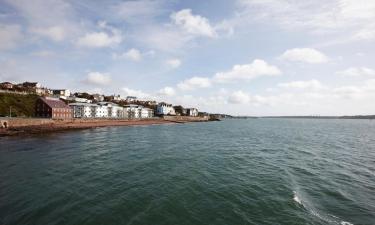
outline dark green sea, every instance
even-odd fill
[[[201,225],[243,225],[247,224],[268,225],[375,225],[375,121],[367,120],[281,119],[247,119],[241,120],[227,120],[219,122],[129,127],[111,127],[27,137],[0,138],[0,225],[94,225]]]

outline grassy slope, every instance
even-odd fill
[[[0,93],[0,116],[9,116],[9,111],[10,105],[12,108],[12,116],[16,116],[21,117],[23,116],[30,117],[35,115],[35,104],[38,97],[37,95],[21,95],[4,93]]]

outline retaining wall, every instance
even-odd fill
[[[208,121],[209,118],[207,117],[200,117],[184,116],[164,116],[162,117],[166,120],[177,121],[186,121],[190,122],[201,121]]]
[[[8,119],[1,119],[1,121],[7,122],[8,127],[15,127],[30,126],[43,125],[47,124],[51,124],[55,123],[55,121],[51,119],[47,119],[43,118],[44,119],[30,118],[10,118]],[[5,124],[3,123],[2,123],[3,125]]]

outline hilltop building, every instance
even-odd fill
[[[12,88],[16,90],[17,91],[21,91],[30,93],[34,93],[41,96],[42,95],[46,95],[50,94],[49,89],[42,87],[40,83],[36,82],[24,82],[13,86]]]
[[[122,100],[121,96],[119,95],[110,95],[112,96],[107,96],[105,97],[105,101],[116,101],[117,102]]]
[[[126,102],[133,102],[137,101],[137,97],[133,96],[127,96],[126,98]]]
[[[38,82],[25,82],[20,84],[17,86],[21,86],[25,88],[35,89],[37,88],[41,88],[41,84]]]
[[[7,90],[12,89],[13,89],[13,84],[9,82],[2,82],[4,83],[0,83],[0,89],[9,89]]]
[[[104,95],[97,94],[93,94],[92,96],[93,100],[97,102],[101,102],[104,101]]]
[[[62,98],[65,99],[68,97],[70,97],[71,93],[70,90],[66,89],[54,89],[53,91],[52,89],[52,94],[56,97]]]

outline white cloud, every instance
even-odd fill
[[[67,1],[59,0],[51,0],[47,1],[43,0],[36,0],[32,1],[24,0],[5,0],[8,4],[12,6],[18,10],[18,13],[28,20],[28,22],[33,25],[31,26],[38,25],[50,26],[53,24],[63,24],[68,22],[68,16],[72,10],[71,6]]]
[[[95,85],[107,85],[111,83],[111,79],[110,75],[106,73],[94,72],[89,72],[87,75],[87,76],[84,81],[84,83]]]
[[[127,96],[136,96],[138,98],[143,99],[147,98],[151,98],[151,95],[140,90],[131,89],[126,87],[123,87],[122,89],[123,93]]]
[[[16,10],[16,14],[26,22],[30,33],[50,39],[54,41],[61,41],[70,36],[75,36],[82,31],[82,26],[74,15],[75,10],[72,6],[68,1],[60,0],[35,0],[31,1],[25,0],[6,0],[4,1]]]
[[[41,57],[51,57],[56,55],[56,53],[52,51],[44,50],[42,51],[36,51],[31,53],[31,55]]]
[[[127,22],[139,23],[156,16],[160,14],[164,11],[163,10],[161,6],[161,2],[159,1],[141,0],[137,0],[139,1],[128,1],[122,2],[114,7],[114,10],[117,15],[118,16],[123,19]]]
[[[361,95],[362,91],[363,90],[359,87],[353,86],[341,86],[343,87],[334,88],[332,92],[333,95],[338,98],[355,98]]]
[[[338,71],[337,74],[339,75],[352,77],[367,76],[375,76],[375,70],[370,68],[364,67],[351,67],[347,69],[342,71]]]
[[[258,95],[251,95],[248,93],[247,93],[240,90],[231,93],[228,98],[228,103],[233,104],[251,104],[255,106],[264,105],[270,104],[273,100],[274,102],[274,97],[266,97]]]
[[[309,80],[307,81],[294,81],[286,83],[281,83],[277,85],[280,87],[290,89],[321,89],[325,87],[317,80]]]
[[[252,12],[252,16],[259,19],[267,19],[282,25],[283,27],[290,28],[303,27],[315,30],[337,29],[351,27],[355,25],[361,25],[362,22],[371,20],[375,18],[375,4],[373,1],[363,0],[333,0],[328,2],[326,1],[292,1],[266,0],[262,1],[256,0],[238,0],[242,13],[247,13]]]
[[[96,48],[109,47],[117,45],[122,42],[122,37],[120,31],[116,31],[111,35],[105,32],[95,32],[87,33],[83,36],[78,39],[77,43],[79,46]]]
[[[249,80],[254,79],[258,77],[265,76],[276,76],[281,74],[282,73],[276,66],[270,65],[266,62],[264,60],[256,59],[251,64],[237,65],[233,66],[233,68],[229,71],[216,73],[214,77],[214,81],[223,83],[224,82],[230,82],[240,80]]]
[[[64,40],[65,36],[66,38],[66,33],[63,27],[57,26],[51,26],[53,27],[43,28],[33,28],[30,30],[31,32],[48,38],[54,41],[58,42]]]
[[[170,87],[164,87],[164,88],[159,90],[158,93],[158,95],[167,96],[171,96],[175,95],[175,91],[174,88]]]
[[[312,1],[284,0],[237,0],[238,9],[237,16],[233,22],[238,25],[245,25],[257,21],[279,25],[283,29],[294,30],[298,29],[311,33],[321,35],[333,35],[330,41],[327,41],[328,45],[337,44],[342,44],[348,42],[362,40],[375,40],[375,35],[374,31],[375,25],[375,1],[363,0],[336,0],[326,1],[322,0]],[[319,43],[321,46],[325,43]]]
[[[174,68],[178,68],[181,64],[181,60],[176,58],[172,59],[170,59],[166,61],[166,63],[169,67]]]
[[[211,81],[209,78],[203,77],[198,77],[196,76],[189,79],[183,81],[178,84],[177,87],[182,90],[193,90],[199,88],[207,88],[211,86]]]
[[[352,99],[364,99],[368,98],[373,99],[375,96],[375,79],[369,79],[371,80],[366,80],[363,85],[359,85],[355,86],[354,85],[348,86],[343,86],[335,88],[332,91],[333,96],[337,98]]]
[[[236,104],[246,104],[250,102],[251,98],[252,97],[248,94],[242,91],[235,91],[229,96],[228,101],[229,103]]]
[[[141,29],[136,31],[135,36],[143,38],[137,39],[142,45],[151,48],[167,52],[177,52],[183,48],[187,47],[189,42],[194,38],[190,35],[186,35],[185,33],[167,26],[152,25],[154,26],[146,26]]]
[[[193,90],[199,88],[206,88],[211,86],[213,82],[222,83],[233,82],[238,81],[255,79],[255,78],[263,76],[276,76],[281,74],[282,72],[275,66],[270,65],[266,62],[262,60],[256,59],[250,64],[238,65],[234,65],[230,71],[216,73],[212,78],[202,77],[193,77],[189,79],[183,81],[177,84],[177,87],[182,90]]]
[[[135,61],[139,61],[142,60],[142,56],[141,52],[137,49],[133,48],[129,50],[123,54],[123,58],[124,57],[131,60]]]
[[[17,25],[6,25],[0,24],[0,50],[4,50],[9,49],[16,47],[19,42],[22,38],[23,36],[21,32],[21,27]]]
[[[371,27],[373,28],[367,27],[369,28],[365,28],[356,32],[351,39],[352,40],[356,41],[359,40],[359,41],[364,40],[374,40],[375,38],[375,33],[374,28],[375,26]]]
[[[215,37],[217,36],[216,32],[209,22],[208,19],[199,15],[193,15],[191,9],[184,9],[173,14],[172,13],[171,18],[175,24],[179,26],[183,29],[188,33],[199,36]]]
[[[280,57],[281,59],[290,61],[303,62],[312,64],[316,64],[325,63],[329,60],[327,56],[321,52],[315,49],[309,48],[293,48],[295,49],[290,49],[285,51]]]
[[[131,60],[137,62],[141,61],[145,57],[151,57],[151,58],[155,56],[155,51],[151,50],[145,52],[141,52],[141,51],[135,48],[132,48],[127,51],[123,53],[117,54],[119,53],[113,53],[112,55],[113,59],[117,60],[118,59],[124,59]]]

